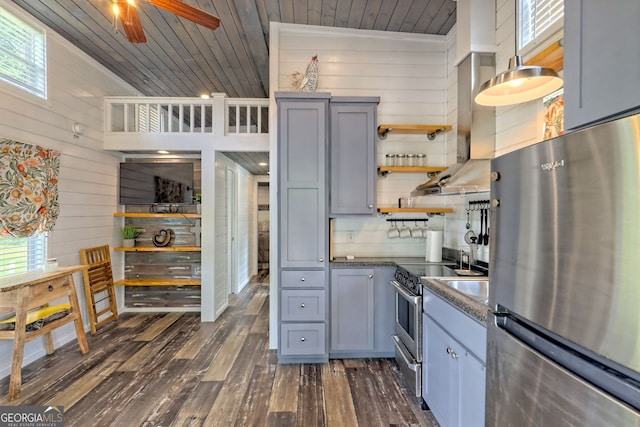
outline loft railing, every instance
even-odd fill
[[[228,98],[223,94],[215,94],[211,99],[191,98],[132,97],[105,97],[105,131],[115,133],[203,133],[219,135],[239,135],[268,134],[268,99]]]

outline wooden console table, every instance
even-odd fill
[[[24,356],[24,343],[43,335],[46,354],[52,354],[54,350],[54,345],[51,333],[52,330],[70,322],[74,322],[81,354],[85,354],[89,351],[85,334],[72,273],[81,272],[86,266],[63,267],[54,272],[33,272],[8,277],[0,279],[0,313],[15,313],[16,321],[14,330],[0,330],[0,339],[10,339],[14,341],[13,356],[9,390],[9,400],[15,400],[20,396],[21,382],[21,369]],[[27,312],[36,308],[46,306],[50,303],[65,297],[69,299],[70,309],[70,314],[46,324],[42,328],[31,331],[26,331]]]

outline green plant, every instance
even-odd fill
[[[196,193],[194,197],[194,201],[197,203],[201,203],[201,193]]]
[[[137,227],[129,225],[125,225],[127,226],[122,227],[122,238],[125,239],[135,239],[140,233],[140,231]]]

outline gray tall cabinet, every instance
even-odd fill
[[[354,214],[371,214],[375,212],[375,138],[377,97],[333,97],[328,93],[311,93],[279,92],[275,95],[277,106],[278,138],[279,278],[279,333],[278,360],[283,363],[320,362],[328,360],[331,325],[329,274],[329,215]],[[367,289],[373,296],[373,281],[369,281],[372,289]],[[364,348],[374,350],[369,342]]]
[[[327,166],[330,93],[276,93],[278,124],[278,180],[279,232],[280,334],[278,354],[280,362],[322,362],[328,359],[326,325],[328,312],[326,303],[328,283],[328,183]]]

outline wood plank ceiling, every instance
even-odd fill
[[[221,17],[221,26],[214,32],[142,1],[137,8],[147,39],[145,44],[129,44],[122,29],[116,34],[113,27],[112,0],[12,0],[19,6],[78,47],[147,96],[190,97],[213,92],[224,92],[230,97],[265,98],[269,96],[269,22],[276,22],[426,34],[446,34],[455,23],[456,0],[184,0],[184,2]]]

